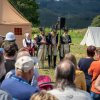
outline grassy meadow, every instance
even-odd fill
[[[77,63],[78,61],[81,57],[85,57],[86,53],[86,46],[81,46],[80,43],[83,38],[85,34],[87,29],[79,29],[77,30],[70,30],[69,33],[70,34],[72,39],[72,43],[70,47],[71,47],[70,50],[71,48],[71,53],[75,55],[77,59]],[[53,82],[55,80],[54,77],[54,69],[51,68],[50,70],[47,66],[48,66],[47,59],[45,62],[46,69],[39,69],[39,73],[41,74],[48,75],[52,78]],[[33,30],[33,34],[37,33],[38,31],[37,27],[36,29]],[[46,29],[46,33],[50,32],[50,30],[48,29]],[[58,55],[57,62],[58,64],[59,61],[59,57]]]

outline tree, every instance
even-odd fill
[[[26,17],[26,19],[30,21],[33,25],[34,26],[40,25],[39,24],[40,21],[39,20],[38,5],[36,2],[36,0],[9,0],[12,5],[20,12],[21,12],[24,17]]]
[[[93,20],[91,25],[96,27],[100,27],[100,15],[99,15],[97,16],[93,19]]]

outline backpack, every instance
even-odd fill
[[[42,90],[49,90],[53,89],[53,84],[52,83],[54,82],[52,82],[50,77],[46,75],[40,75],[37,80],[38,80],[38,85],[41,91]]]

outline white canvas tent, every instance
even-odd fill
[[[92,45],[98,47],[100,47],[100,27],[88,27],[88,29],[83,39],[80,44],[81,45],[85,45],[89,46]]]
[[[16,36],[16,39],[18,44],[23,44],[19,42],[22,42],[22,38],[23,34],[27,32],[31,32],[32,31],[32,27],[31,23],[27,20],[13,7],[8,1],[9,0],[0,0],[0,35],[6,36],[4,35],[8,32],[14,32]]]

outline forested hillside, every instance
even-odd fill
[[[38,4],[39,4],[39,8],[40,18],[41,26],[50,26],[56,23],[57,22],[57,18],[60,16],[62,16],[66,18],[66,25],[68,25],[68,27],[73,28],[82,28],[86,27],[90,25],[92,20],[95,16],[100,14],[100,0],[37,0]]]

